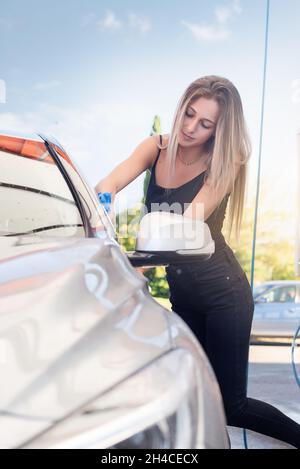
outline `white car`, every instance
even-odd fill
[[[0,360],[1,377],[0,398],[0,447],[5,448],[213,448],[226,449],[230,446],[222,400],[218,384],[206,355],[192,332],[179,316],[169,312],[150,296],[146,278],[135,270],[133,265],[147,263],[143,254],[126,254],[118,244],[112,224],[94,192],[80,175],[73,162],[58,142],[44,136],[0,132]]]

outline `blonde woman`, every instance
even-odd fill
[[[207,260],[180,266],[170,265],[166,268],[167,280],[169,285],[172,310],[182,317],[197,337],[211,362],[221,390],[228,425],[249,429],[279,439],[300,449],[300,425],[266,402],[247,397],[247,370],[250,333],[254,308],[252,293],[247,277],[221,232],[226,208],[229,200],[229,237],[233,227],[238,238],[241,224],[247,178],[248,163],[251,152],[251,146],[246,127],[241,99],[236,87],[227,79],[217,76],[206,76],[192,82],[185,91],[178,104],[170,135],[148,137],[141,142],[130,157],[120,164],[103,180],[95,188],[97,192],[111,191],[114,195],[148,168],[152,171],[145,202],[147,211],[168,209],[192,218],[200,218],[208,224],[215,243],[215,253]]]

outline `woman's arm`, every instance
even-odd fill
[[[151,168],[157,155],[158,149],[157,145],[158,141],[158,136],[154,135],[147,138],[140,143],[129,157],[114,168],[105,178],[98,182],[95,188],[96,193],[101,192],[111,192],[112,196],[112,200],[110,216],[115,226],[114,200],[116,194],[120,191],[147,169]],[[135,269],[142,274],[150,268],[139,267]]]
[[[114,168],[105,178],[98,182],[95,188],[96,193],[101,192],[112,192],[112,205],[114,201],[115,195],[147,169],[151,167],[154,161],[158,151],[157,142],[157,136],[154,135],[146,138],[140,143],[129,157]]]
[[[210,178],[208,178],[187,208],[184,212],[183,215],[190,218],[198,220],[206,221],[216,208],[221,201],[224,196],[220,191],[213,191],[211,184]],[[241,164],[238,156],[235,163],[235,178],[237,177]]]
[[[218,193],[214,193],[209,182],[207,180],[202,187],[184,212],[183,215],[190,218],[203,221],[206,221],[218,205],[221,200],[221,195]]]

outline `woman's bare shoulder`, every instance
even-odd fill
[[[160,145],[160,135],[161,135],[162,139],[162,145],[163,147],[167,146],[169,139],[169,134],[157,134],[155,135],[154,136],[155,140],[157,144],[157,146]]]
[[[169,141],[169,134],[162,134],[162,137],[163,145],[167,145]]]

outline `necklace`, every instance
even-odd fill
[[[180,153],[178,150],[178,156],[180,160],[184,165],[189,166],[193,164],[198,161],[200,161],[198,160],[202,157],[198,157],[194,160],[190,162],[186,162],[181,158]]]

